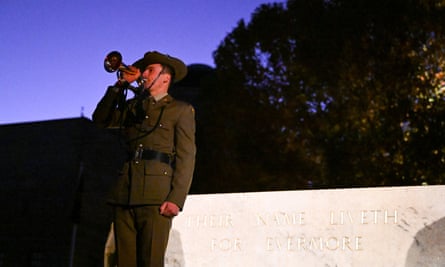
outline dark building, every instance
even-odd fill
[[[5,125],[0,127],[2,178],[0,188],[0,202],[2,206],[3,219],[0,225],[0,266],[71,266],[98,266],[103,260],[103,248],[110,222],[105,196],[109,185],[123,159],[115,155],[123,155],[116,136],[94,126],[92,122],[84,118]]]
[[[2,218],[0,225],[0,267],[13,267],[30,266],[34,267],[87,266],[103,266],[104,248],[111,221],[110,210],[105,201],[109,186],[116,177],[117,171],[125,158],[125,154],[120,144],[118,136],[107,130],[97,128],[89,119],[83,118],[68,119],[3,125],[0,126],[1,163],[0,198]],[[201,77],[213,72],[210,67],[202,65],[190,65],[189,76],[174,87],[171,92],[175,97],[191,102],[195,107],[199,106],[199,94]]]

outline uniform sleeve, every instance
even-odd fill
[[[187,103],[182,110],[175,128],[175,141],[176,155],[175,168],[172,180],[172,187],[169,195],[166,201],[170,201],[178,205],[178,207],[182,210],[191,185],[195,164],[196,151],[195,138],[195,113],[194,108]]]
[[[109,127],[116,123],[118,117],[120,113],[116,108],[120,100],[121,102],[124,96],[119,88],[113,86],[109,86],[105,94],[99,102],[96,107],[93,113],[92,118],[93,122],[100,127]]]

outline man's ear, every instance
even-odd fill
[[[171,77],[171,75],[164,75],[165,78],[163,79],[163,83],[170,83]]]

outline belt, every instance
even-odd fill
[[[163,163],[169,164],[170,166],[173,161],[172,157],[170,154],[161,152],[160,151],[150,150],[145,150],[141,148],[140,148],[135,151],[135,152],[130,154],[129,156],[130,160],[136,160],[134,161],[145,160],[157,160]]]

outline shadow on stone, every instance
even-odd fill
[[[440,219],[429,225],[427,225],[422,229],[415,234],[414,240],[407,254],[406,267],[416,267],[420,266],[437,267],[445,267],[445,217]]]
[[[180,233],[180,232],[174,229],[171,230],[170,237],[168,247],[166,252],[165,265],[167,267],[185,267],[185,262],[184,255]]]

